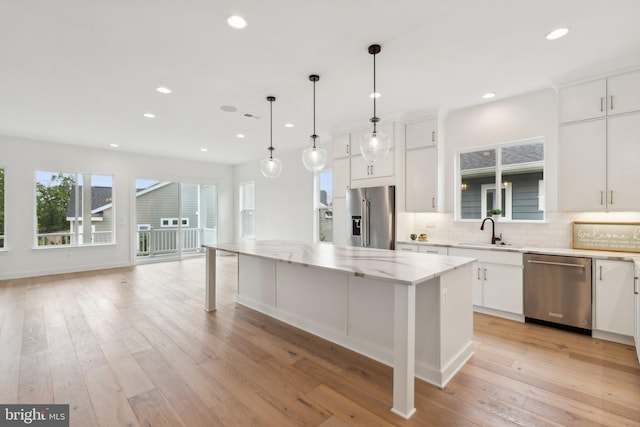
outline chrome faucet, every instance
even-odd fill
[[[487,220],[491,221],[492,225],[492,233],[491,244],[496,244],[499,240],[500,242],[501,238],[495,236],[495,222],[492,218],[488,217],[483,220],[481,225],[480,230],[484,230],[484,225]]]

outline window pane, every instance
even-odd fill
[[[461,180],[460,187],[461,191],[460,204],[460,218],[465,219],[480,219],[487,216],[487,212],[495,207],[496,155],[496,149],[487,149],[478,151],[460,154],[460,172]],[[494,193],[486,192],[492,188]]]
[[[239,207],[240,217],[239,221],[240,225],[240,237],[247,238],[253,238],[255,235],[254,225],[255,226],[254,210],[255,202],[255,187],[254,182],[247,182],[245,183],[241,183],[239,187]]]
[[[501,161],[502,167],[502,178],[503,184],[511,189],[511,220],[544,220],[544,214],[543,207],[545,202],[540,200],[544,184],[544,142],[535,142],[526,144],[503,147]]]
[[[319,195],[318,218],[318,239],[322,242],[333,242],[333,222],[332,191],[332,171],[326,171],[319,174]]]
[[[38,171],[36,174],[37,246],[64,245],[88,245],[109,243],[113,242],[114,218],[113,187],[113,177],[87,174],[76,174]]]
[[[0,169],[0,248],[4,248],[5,246],[4,218],[5,214],[4,195],[4,169]]]

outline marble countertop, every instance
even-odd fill
[[[442,246],[454,248],[478,249],[483,250],[495,250],[526,253],[533,253],[553,255],[590,257],[596,259],[602,259],[631,261],[640,267],[640,253],[624,252],[601,251],[566,248],[553,248],[523,247],[508,245],[497,245],[477,243],[462,243],[439,241],[409,241],[399,241],[396,243],[432,246]]]
[[[449,271],[462,267],[475,261],[473,258],[449,256],[347,246],[338,246],[327,243],[310,243],[290,241],[244,241],[236,243],[220,243],[212,245],[204,245],[206,248],[276,260],[290,263],[353,274],[360,277],[365,277],[411,285],[415,285],[442,275]]]

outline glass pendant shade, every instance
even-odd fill
[[[282,170],[282,162],[276,158],[269,157],[260,161],[260,168],[263,175],[267,178],[277,178],[281,174]]]
[[[390,149],[390,139],[388,135],[375,130],[364,135],[360,139],[360,150],[364,159],[368,162],[375,162],[381,160],[386,156]]]
[[[313,172],[317,172],[323,169],[326,164],[327,160],[327,150],[322,148],[317,147],[314,145],[307,148],[302,152],[302,160],[305,167],[308,171]]]

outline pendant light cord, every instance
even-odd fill
[[[273,102],[274,101],[270,100],[270,145],[269,149],[270,155],[270,159],[272,159],[273,147],[272,143],[273,137],[273,129],[272,110],[272,106]]]
[[[313,133],[312,137],[313,141],[313,147],[315,150],[316,146],[316,137],[317,139],[316,130],[316,80],[313,80]]]
[[[373,57],[373,90],[374,88],[373,95],[373,101],[374,113],[373,115],[374,119],[377,119],[376,110],[376,99],[377,95],[376,90],[376,55],[374,52]],[[374,133],[376,132],[376,128],[377,120],[373,121],[374,127]]]

